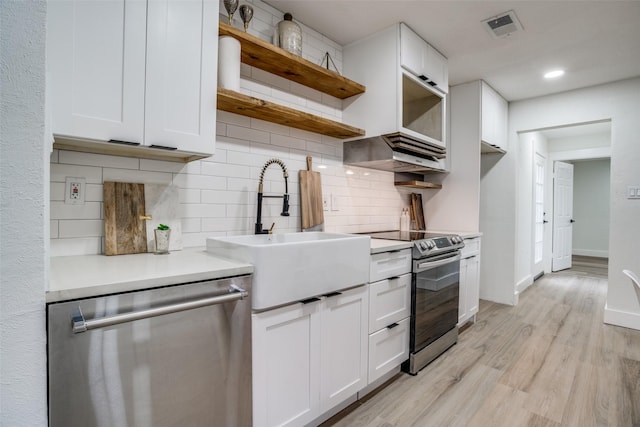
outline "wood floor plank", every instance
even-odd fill
[[[580,266],[569,270],[545,275],[519,295],[520,303],[515,307],[481,300],[476,323],[461,333],[457,344],[414,376],[403,374],[381,391],[363,401],[349,412],[333,418],[322,426],[359,427],[405,427],[410,426],[433,427],[467,426],[490,427],[522,427],[593,426],[640,427],[640,331],[603,324],[607,287],[606,268]]]

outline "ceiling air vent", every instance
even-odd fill
[[[523,30],[522,26],[513,10],[506,12],[482,21],[482,23],[493,38],[503,38],[515,32]]]

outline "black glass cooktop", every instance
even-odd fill
[[[371,238],[392,240],[405,241],[415,241],[427,239],[433,239],[447,236],[447,234],[424,232],[426,231],[405,231],[394,230],[390,231],[383,231],[379,232],[363,233],[370,236]]]

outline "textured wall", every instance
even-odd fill
[[[0,79],[1,94],[0,99],[1,134],[0,153],[0,321],[1,327],[0,350],[0,424],[8,426],[43,426],[47,425],[46,408],[45,322],[44,290],[47,279],[47,232],[46,219],[48,215],[48,166],[44,154],[45,30],[46,3],[42,1],[3,1],[1,10]]]

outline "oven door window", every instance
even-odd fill
[[[415,322],[414,351],[418,351],[443,335],[456,326],[458,318],[459,290],[459,269],[460,261],[456,260],[441,266],[419,272],[414,274],[415,286]]]

